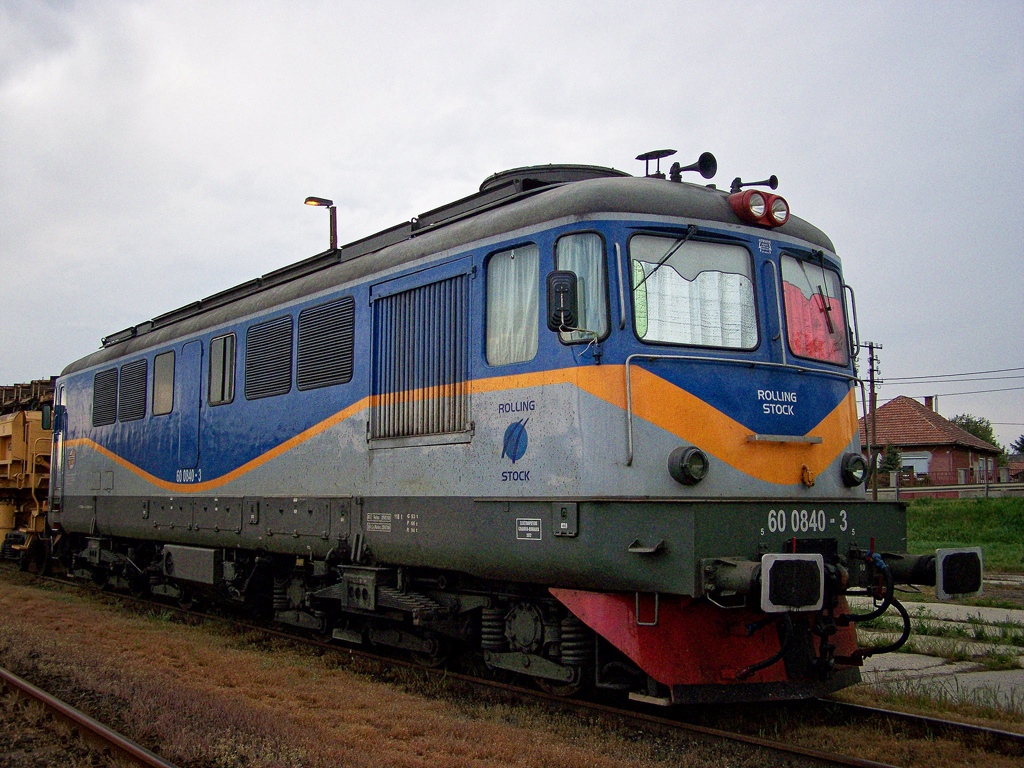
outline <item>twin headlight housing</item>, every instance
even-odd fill
[[[790,213],[787,201],[780,196],[755,190],[746,190],[731,194],[728,199],[731,206],[738,216],[749,223],[771,227],[783,226],[788,220]]]

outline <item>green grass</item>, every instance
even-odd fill
[[[914,553],[926,553],[942,547],[979,545],[983,548],[985,571],[1024,573],[1024,498],[1018,497],[988,499],[917,499],[911,502],[908,509],[908,549]]]

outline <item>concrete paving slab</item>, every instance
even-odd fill
[[[1024,627],[1024,610],[956,605],[951,603],[930,603],[908,602],[900,600],[912,618],[920,616],[950,621],[967,622],[975,620],[990,624],[1011,623]],[[863,597],[848,597],[852,609],[862,613],[873,605],[872,599]]]
[[[910,689],[914,692],[927,695],[935,699],[982,706],[992,706],[1024,714],[1024,670],[991,671],[973,662],[947,662],[940,658],[920,654],[894,653],[869,657],[860,671],[864,683],[884,688]]]
[[[882,677],[868,682],[883,688],[892,688],[927,695],[935,700],[986,707],[993,707],[1024,714],[1024,670],[990,671],[985,670],[933,675],[925,677]]]

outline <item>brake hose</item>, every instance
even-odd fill
[[[881,572],[884,582],[884,593],[883,600],[880,606],[868,613],[862,614],[848,613],[837,617],[836,623],[841,626],[845,626],[852,622],[859,622],[873,620],[884,614],[895,601],[894,592],[894,583],[891,570],[888,565],[878,553],[872,553],[868,560]]]

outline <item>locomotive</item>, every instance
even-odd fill
[[[389,646],[436,664],[453,655],[476,654],[488,667],[525,676],[558,695],[596,687],[659,705],[817,696],[856,682],[867,650],[857,648],[855,623],[894,607],[909,622],[893,591],[896,584],[935,583],[943,596],[978,592],[983,568],[977,549],[907,556],[905,512],[899,504],[867,501],[857,426],[855,304],[829,237],[790,212],[775,179],[723,189],[682,180],[688,171],[711,179],[718,165],[709,152],[691,166],[659,170],[670,149],[643,153],[644,177],[601,166],[551,165],[516,168],[489,176],[478,192],[339,248],[332,209],[332,246],[322,253],[106,337],[101,349],[69,365],[56,382],[49,520],[54,552],[71,574],[103,584],[178,600],[217,599],[250,607],[284,623],[345,642]],[[845,596],[856,593],[875,596],[876,610],[854,615]]]

